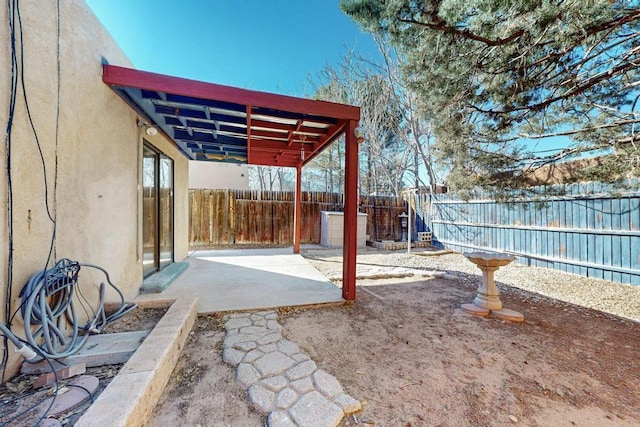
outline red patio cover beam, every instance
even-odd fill
[[[252,106],[248,105],[246,107],[246,119],[247,133],[246,131],[247,137],[247,148],[246,146],[247,154],[247,163],[251,165],[252,145],[251,141],[252,131],[252,121],[251,112]]]
[[[277,143],[282,143],[291,145],[297,143],[306,143],[310,144],[320,142],[320,137],[315,135],[311,136],[307,135],[294,134],[294,135],[290,140],[287,134],[270,131],[258,130],[257,131],[254,127],[251,131],[251,135],[262,140],[267,141],[273,141]]]
[[[297,167],[300,162],[299,156],[293,157],[285,157],[275,153],[265,153],[253,152],[251,156],[251,164],[254,165],[270,166],[293,167]]]
[[[294,132],[299,131],[303,123],[303,121],[302,120],[298,120],[296,125],[295,130],[290,130],[288,134],[288,145],[290,146],[293,144],[294,140]]]
[[[296,126],[270,122],[256,119],[252,119],[252,126],[255,128],[262,128],[275,130],[280,132],[285,137],[287,137],[289,131],[294,131],[294,133],[303,134],[322,135],[326,135],[328,131],[326,128],[322,128],[307,126],[301,126],[297,133],[295,132]]]
[[[357,237],[358,203],[359,199],[358,188],[358,162],[359,152],[358,140],[355,134],[355,130],[359,121],[350,120],[347,125],[345,137],[345,169],[344,200],[344,229],[343,252],[343,266],[342,297],[348,301],[354,301],[356,297],[356,271]]]
[[[360,112],[359,107],[323,101],[313,100],[244,89],[148,72],[113,65],[103,64],[103,81],[109,85],[132,87],[148,90],[177,94],[202,99],[208,99],[221,101],[256,107],[260,107],[296,113],[321,116],[347,120],[359,120]]]
[[[298,255],[300,251],[301,231],[301,221],[302,211],[301,213],[302,199],[301,183],[302,177],[302,165],[298,164],[296,167],[296,183],[295,194],[294,217],[294,245],[293,252]]]
[[[252,138],[250,141],[252,151],[271,152],[278,153],[282,152],[287,153],[296,153],[299,155],[303,147],[306,147],[303,143],[295,143],[289,147],[286,142],[282,141],[273,141],[271,140],[267,141],[259,139]]]
[[[316,157],[324,148],[332,143],[335,139],[339,137],[344,130],[346,123],[344,122],[339,122],[338,124],[331,127],[328,132],[326,137],[322,138],[320,142],[313,144],[313,149],[311,154],[304,159],[303,164],[306,165]]]

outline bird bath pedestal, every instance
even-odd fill
[[[472,252],[463,254],[467,259],[477,265],[482,272],[482,282],[478,289],[476,297],[472,303],[462,304],[462,310],[473,315],[486,316],[491,312],[496,317],[506,320],[519,321],[523,321],[524,317],[521,313],[508,309],[504,309],[501,301],[499,297],[499,292],[494,280],[494,274],[499,268],[512,262],[516,258],[511,255],[495,253]]]

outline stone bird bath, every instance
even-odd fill
[[[496,317],[501,319],[515,321],[523,321],[524,317],[522,314],[513,310],[505,309],[499,297],[499,292],[494,280],[494,274],[499,268],[508,264],[516,259],[513,255],[497,253],[475,252],[463,253],[466,258],[477,266],[482,272],[482,282],[478,288],[477,295],[472,303],[462,304],[461,309],[470,314],[481,316],[485,316],[491,313]]]

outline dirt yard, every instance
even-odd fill
[[[39,374],[18,374],[0,388],[0,427],[6,426],[27,426],[44,425],[47,414],[48,405],[45,401],[53,394],[56,388],[55,383],[43,388],[36,389],[32,387]],[[152,330],[166,312],[168,307],[156,308],[137,309],[112,322],[103,330],[103,334],[148,330]],[[99,385],[92,397],[97,398],[124,365],[119,364],[86,368],[86,374],[98,377]],[[74,425],[90,405],[90,400],[77,407],[54,417],[63,425]],[[61,380],[59,386],[61,390],[65,390],[65,384],[73,380],[73,377],[67,380]]]
[[[363,411],[342,421],[344,426],[366,425],[387,426],[640,426],[640,327],[639,323],[500,284],[504,306],[525,313],[526,321],[520,324],[469,316],[459,309],[460,304],[473,300],[477,283],[472,280],[406,279],[358,280],[358,302],[349,306],[280,311],[283,335],[296,343],[323,369],[336,376],[349,394],[363,402]],[[222,319],[210,316],[200,318],[156,413],[152,426],[263,426],[266,420],[248,406],[245,393],[234,381],[235,370],[221,361]]]

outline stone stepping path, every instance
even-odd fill
[[[225,325],[226,333],[223,346],[223,361],[237,368],[236,380],[247,390],[250,403],[259,411],[268,415],[268,427],[336,427],[344,416],[360,410],[361,406],[359,401],[346,394],[336,378],[318,367],[296,344],[283,338],[281,334],[281,326],[277,321],[277,314],[271,310],[265,312],[232,314],[227,316]]]

